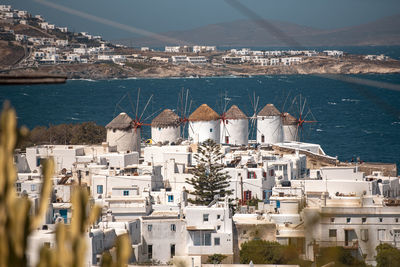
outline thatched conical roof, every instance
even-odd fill
[[[280,112],[273,104],[267,104],[258,114],[258,116],[280,116],[281,113]]]
[[[124,130],[129,128],[132,127],[132,122],[133,122],[132,118],[128,115],[126,113],[122,112],[109,123],[106,126],[107,129],[115,129]]]
[[[228,119],[238,120],[241,119],[247,119],[247,117],[236,105],[232,105],[230,109],[225,113],[225,118]]]
[[[215,111],[206,104],[203,104],[195,110],[189,117],[189,121],[209,121],[218,120],[220,117]]]
[[[156,117],[152,120],[151,125],[153,127],[157,127],[166,128],[171,126],[172,127],[178,127],[180,123],[179,117],[176,113],[169,109],[165,109]]]
[[[286,113],[283,114],[283,118],[282,123],[284,125],[297,125],[297,121],[296,118],[295,118],[290,114],[286,112]]]

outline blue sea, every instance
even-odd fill
[[[376,162],[387,162],[400,164],[400,92],[379,88],[356,85],[309,75],[279,75],[273,76],[201,78],[137,79],[90,81],[92,80],[70,80],[65,84],[4,86],[0,87],[0,102],[8,99],[17,111],[19,124],[31,128],[40,125],[93,121],[104,126],[123,110],[133,116],[136,112],[137,92],[140,87],[138,115],[142,113],[149,97],[153,95],[142,117],[148,123],[164,108],[177,109],[178,96],[182,89],[189,90],[190,113],[200,105],[206,103],[219,113],[223,112],[225,103],[229,107],[233,104],[237,105],[250,117],[254,112],[254,96],[259,97],[258,112],[266,103],[272,103],[283,112],[299,113],[299,96],[301,95],[301,104],[305,102],[303,116],[307,114],[307,119],[318,122],[306,124],[302,133],[302,141],[320,144],[327,155],[336,156],[343,161],[358,157],[362,160]],[[355,77],[391,83],[400,84],[400,74],[387,74],[383,75],[354,75]],[[143,126],[143,136],[150,137],[149,126]]]

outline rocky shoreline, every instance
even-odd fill
[[[207,77],[240,76],[275,75],[291,75],[300,74],[304,75],[315,74],[379,74],[400,73],[400,61],[395,60],[383,61],[360,60],[359,58],[348,58],[344,59],[328,58],[318,58],[304,61],[303,63],[297,65],[287,66],[264,66],[245,64],[216,66],[209,64],[204,66],[184,65],[162,64],[144,64],[140,65],[127,64],[124,66],[110,63],[90,64],[67,64],[40,66],[33,68],[14,69],[4,72],[12,75],[41,74],[58,75],[65,76],[69,79],[88,79],[97,80],[119,78],[119,79],[130,78],[162,78],[185,77]]]

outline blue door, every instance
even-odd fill
[[[64,209],[60,209],[62,210],[59,210],[59,212],[61,216],[64,220],[64,223],[67,223],[67,218],[68,210]]]

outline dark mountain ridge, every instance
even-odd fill
[[[327,30],[320,29],[299,25],[293,23],[276,21],[268,21],[269,25],[273,25],[277,29],[279,29],[280,34],[272,34],[264,27],[260,26],[260,22],[249,20],[241,20],[207,25],[190,30],[180,31],[171,31],[162,34],[164,35],[182,41],[180,44],[190,44],[228,46],[247,46],[251,47],[258,46],[291,46],[291,44],[285,41],[289,37],[304,46],[345,46],[388,45],[400,45],[400,14],[383,18],[372,22],[356,26]],[[178,45],[175,43],[171,43],[154,38],[148,37],[117,40],[115,43],[136,46],[145,46],[158,47],[166,45]]]

